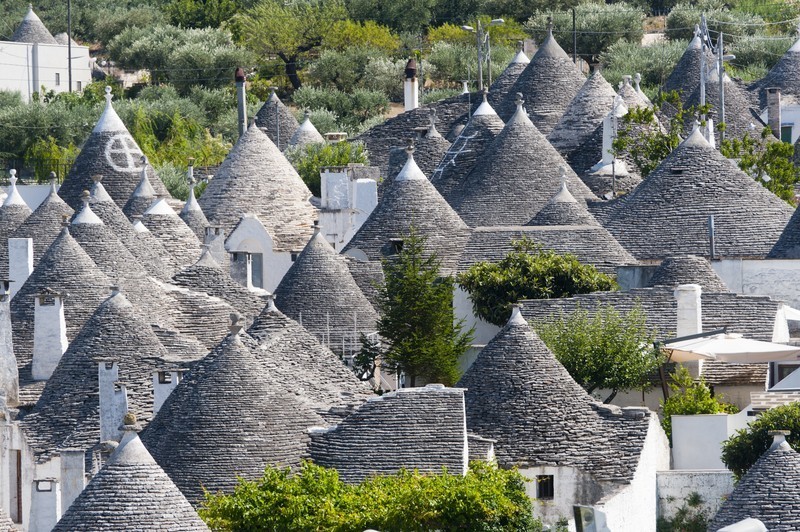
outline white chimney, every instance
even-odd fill
[[[19,385],[17,364],[13,348],[10,308],[11,295],[8,290],[9,282],[4,280],[0,282],[0,409],[4,404],[12,407],[18,405],[18,389]]]
[[[61,502],[62,508],[68,509],[84,488],[86,483],[85,468],[85,451],[82,449],[59,449],[60,460]]]
[[[51,477],[45,477],[43,478],[35,478],[31,484],[31,489],[30,508],[36,510],[30,512],[30,518],[27,529],[32,531],[39,530],[52,530],[62,515],[61,492],[58,483],[58,479]]]
[[[407,62],[405,70],[404,91],[404,110],[409,111],[419,107],[419,96],[417,72],[417,65],[416,60],[412,58]]]
[[[675,289],[674,294],[677,304],[677,314],[676,337],[681,337],[696,334],[702,332],[702,321],[701,298],[702,290],[699,284],[686,284],[680,285]]]
[[[8,238],[8,245],[9,272],[10,284],[10,290],[12,298],[23,285],[32,272],[34,264],[33,246],[33,242],[31,238]]]
[[[128,410],[127,392],[124,384],[119,383],[118,366],[116,362],[99,361],[98,368],[99,402],[100,418],[100,441],[119,441],[122,435],[119,428],[122,424],[123,418]]]
[[[59,362],[68,345],[63,305],[65,296],[49,289],[44,288],[35,298],[33,355],[32,364],[32,375],[35,380],[45,380],[49,379]]]
[[[153,380],[154,398],[153,415],[157,414],[160,409],[171,393],[182,379],[183,372],[180,370],[166,370],[162,371],[155,371],[153,374]]]

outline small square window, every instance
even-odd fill
[[[55,84],[56,86],[60,86],[60,73],[55,73]]]
[[[793,125],[781,125],[781,141],[787,143],[792,143],[792,135]]]
[[[554,475],[537,475],[536,479],[537,483],[537,499],[544,500],[550,500],[554,499]]]
[[[82,83],[81,81],[77,81],[76,84],[77,91],[81,91],[82,89]]]

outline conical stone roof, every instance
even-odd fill
[[[22,382],[28,382],[32,379],[30,365],[32,358],[34,311],[34,298],[47,287],[61,294],[67,294],[64,304],[64,311],[68,339],[74,338],[107,295],[108,289],[113,283],[98,267],[70,234],[67,228],[63,228],[60,234],[42,257],[37,266],[11,301],[12,322],[14,338],[14,348],[20,370],[20,378]]]
[[[73,447],[88,450],[100,441],[98,362],[105,361],[118,363],[119,381],[126,385],[128,408],[143,422],[147,422],[153,417],[153,398],[152,373],[163,368],[169,355],[141,314],[121,292],[114,291],[98,308],[66,350],[44,389],[34,409],[25,418],[23,428],[38,460],[43,460],[59,448],[68,440]]]
[[[759,103],[762,109],[766,107],[766,89],[776,87],[781,89],[782,95],[792,95],[796,97],[800,97],[800,39],[795,42],[772,68],[765,77],[751,85],[751,90],[757,92]]]
[[[289,141],[299,127],[299,124],[293,114],[283,103],[273,91],[268,99],[257,113],[254,119],[255,125],[263,131],[274,143],[278,145],[281,151],[285,150],[289,145]]]
[[[200,242],[203,242],[205,237],[205,229],[210,225],[203,212],[195,196],[195,183],[190,184],[190,193],[188,198],[179,214],[180,217],[195,234]]]
[[[512,59],[501,74],[494,80],[489,89],[489,101],[493,104],[499,104],[510,92],[520,75],[531,61],[523,52],[521,44],[517,48],[517,53]]]
[[[97,178],[91,192],[90,205],[92,210],[112,232],[145,269],[149,274],[161,280],[168,280],[178,267],[174,257],[142,225],[144,232],[138,232],[119,207],[106,192],[101,182]]]
[[[702,48],[703,48],[699,28],[696,27],[694,36],[687,47],[685,51],[662,87],[663,92],[677,91],[680,94],[681,100],[685,102],[689,97],[699,86],[700,80]],[[706,57],[710,64],[713,58],[709,51],[706,49]]]
[[[345,248],[346,253],[351,254],[358,250],[364,253],[369,260],[378,260],[395,253],[391,239],[404,238],[409,234],[412,227],[418,235],[426,239],[425,248],[428,253],[436,253],[441,262],[445,274],[455,269],[460,255],[469,236],[469,229],[465,223],[443,198],[421,171],[414,160],[412,147],[410,148],[407,163],[384,193],[379,203]]]
[[[623,100],[628,109],[633,109],[639,107],[645,107],[652,108],[652,104],[646,97],[639,93],[632,83],[631,75],[625,75],[617,90],[617,93]]]
[[[548,135],[557,123],[586,80],[584,76],[561,47],[549,31],[530,63],[520,75],[503,102],[498,107],[498,114],[506,121],[515,113],[514,94],[522,92],[532,121],[543,135]]]
[[[10,185],[7,192],[7,196],[0,209],[0,278],[8,278],[8,249],[7,240],[10,236],[31,214],[31,210],[19,193],[16,187],[16,170],[10,170]]]
[[[142,216],[157,198],[157,193],[151,184],[146,171],[142,170],[139,182],[130,197],[122,208],[123,213],[132,220],[134,216]]]
[[[626,441],[616,441],[614,423],[604,418],[598,404],[577,384],[540,339],[515,307],[509,322],[485,347],[456,386],[465,388],[467,429],[473,433],[496,440],[495,451],[498,462],[502,467],[548,465],[572,466],[588,472],[598,479],[630,480],[637,465],[636,456],[643,446],[648,422],[647,415],[630,424],[637,429],[629,434]],[[624,459],[620,446],[634,444]],[[627,423],[621,415],[618,424]]]
[[[673,288],[683,284],[697,284],[701,286],[703,293],[731,292],[726,285],[713,269],[706,258],[690,255],[667,257],[656,270],[648,283],[649,287],[660,286],[667,286]]]
[[[61,223],[65,217],[71,217],[75,212],[58,195],[55,184],[55,180],[52,180],[50,192],[44,200],[22,224],[10,234],[9,238],[31,238],[33,243],[33,249],[34,267],[61,231]],[[4,260],[3,264],[8,265]]]
[[[750,96],[740,84],[725,74],[724,78],[725,116],[725,136],[730,139],[742,139],[747,134],[757,137],[759,131],[763,128],[763,124],[758,116],[757,110],[753,109]],[[719,93],[720,89],[719,74],[714,64],[708,68],[708,76],[705,89],[706,102],[710,105],[709,116],[717,126],[720,122],[719,109]],[[700,84],[685,102],[685,106],[700,105]],[[686,121],[686,129],[687,133],[692,130],[691,117]],[[716,134],[719,139],[719,133]]]
[[[778,436],[773,444],[756,462],[738,482],[734,490],[723,502],[716,515],[709,525],[709,530],[717,530],[747,518],[759,519],[769,531],[789,532],[800,529],[800,455],[792,449],[782,436]]]
[[[536,226],[548,226],[571,225],[580,226],[584,225],[589,226],[599,226],[600,224],[588,210],[584,202],[580,202],[569,192],[565,180],[562,180],[561,188],[558,191],[532,219],[525,225]],[[562,167],[562,172],[567,172]],[[565,179],[565,174],[561,179]]]
[[[13,522],[3,508],[0,507],[0,532],[14,532],[15,530]]]
[[[472,170],[496,136],[502,131],[504,124],[487,100],[484,93],[484,100],[471,116],[470,120],[445,154],[432,176],[431,181],[443,197],[452,204],[452,199],[459,195],[464,184],[464,180],[468,174]]]
[[[236,485],[238,476],[253,480],[261,477],[267,465],[298,466],[307,453],[308,438],[307,429],[325,423],[301,399],[273,380],[253,351],[252,342],[234,333],[225,338],[220,345],[190,371],[172,393],[142,436],[143,442],[158,463],[193,504],[204,499],[204,490],[231,492]]]
[[[143,216],[142,220],[147,229],[157,238],[168,252],[174,256],[179,266],[186,267],[195,263],[201,254],[201,244],[195,234],[175,212],[164,199],[160,198],[150,206]]]
[[[67,532],[80,531],[117,531],[134,527],[145,530],[196,531],[209,531],[192,506],[166,474],[158,465],[142,443],[136,432],[135,425],[124,425],[125,434],[106,464],[90,482],[60,519],[54,530]]]
[[[98,175],[102,176],[104,185],[108,193],[120,207],[124,206],[138,185],[143,166],[145,167],[151,183],[157,194],[169,196],[168,191],[151,167],[143,157],[143,153],[115,111],[111,102],[110,87],[106,87],[106,107],[96,125],[82,147],[59,191],[59,195],[74,209],[79,209],[81,204],[80,196],[83,190],[89,190],[92,185],[92,176]]]
[[[435,125],[436,113],[435,108],[430,108],[430,124],[425,132],[417,136],[414,141],[415,153],[415,159],[422,172],[430,179],[433,175],[440,162],[450,148],[452,144],[440,134]],[[407,156],[404,148],[396,147],[391,149],[389,157],[389,169],[386,180],[390,184],[405,164]]]
[[[777,241],[770,251],[768,257],[772,259],[793,259],[800,258],[800,209],[795,209],[789,221],[781,233]]]
[[[32,5],[29,4],[28,10],[21,23],[16,29],[11,37],[11,41],[15,42],[37,44],[50,44],[55,45],[59,43],[56,40],[33,10]]]
[[[232,279],[228,273],[215,261],[207,247],[204,247],[201,257],[195,264],[176,273],[172,280],[178,285],[222,299],[244,315],[251,318],[257,316],[266,305],[267,299],[246,288]]]
[[[708,144],[699,129],[683,142],[631,193],[617,201],[603,223],[622,245],[639,260],[664,258],[669,256],[691,254],[709,257],[708,230],[708,217],[713,214],[715,225],[715,247],[718,256],[760,258],[767,257],[793,213],[790,206],[740,170],[733,161],[727,159]]]
[[[561,166],[565,169],[567,182],[573,194],[582,199],[596,199],[588,188],[567,165],[562,157],[532,123],[522,106],[522,101],[518,99],[517,111],[488,148],[474,168],[466,178],[460,194],[451,203],[464,221],[471,227],[507,225],[524,225],[536,214],[559,189],[560,184],[556,173]]]
[[[316,144],[324,144],[325,140],[310,120],[308,111],[307,113],[306,111],[304,120],[295,131],[289,141],[289,146],[296,148],[301,148],[307,145]]]
[[[594,73],[588,78],[574,99],[570,102],[561,118],[547,137],[548,141],[561,153],[564,158],[568,158],[573,151],[580,149],[582,145],[602,123],[604,118],[611,110],[616,93],[611,85],[605,79],[599,69],[595,69]]]
[[[244,213],[255,213],[275,241],[275,249],[279,251],[289,251],[301,249],[310,237],[312,221],[317,218],[317,210],[310,203],[311,192],[289,162],[270,139],[257,127],[251,126],[237,142],[205,190],[199,201],[208,220],[221,226],[229,235]]]
[[[336,252],[319,230],[319,226],[315,226],[315,233],[281,281],[275,291],[275,304],[285,315],[299,322],[315,336],[330,345],[333,350],[340,350],[343,342],[351,346],[357,345],[361,334],[375,333],[378,315],[353,279],[347,264],[347,259]]]

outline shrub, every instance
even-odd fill
[[[484,29],[490,36],[492,46],[507,46],[512,48],[516,47],[517,41],[524,40],[527,36],[523,25],[513,19],[506,19],[504,24],[492,26],[488,25],[493,18],[485,14],[477,17],[481,22]],[[460,24],[445,23],[428,31],[427,41],[432,44],[439,42],[447,42],[453,44],[462,44],[474,47],[476,42],[475,34],[463,30]],[[468,23],[475,26],[474,20]]]
[[[433,89],[435,90],[426,91],[422,94],[421,101],[422,104],[428,104],[432,103],[461,94],[463,90],[459,89]]]
[[[546,250],[528,238],[513,242],[513,250],[503,259],[497,263],[483,262],[474,263],[466,272],[457,275],[457,284],[469,294],[475,314],[484,320],[499,326],[504,325],[510,317],[512,305],[520,300],[568,297],[573,295],[601,290],[614,290],[617,286],[613,278],[598,271],[594,266],[581,264],[575,256],[570,254],[560,255],[551,250]]]
[[[737,11],[730,11],[721,4],[712,2],[699,2],[695,4],[677,4],[666,18],[666,35],[668,39],[687,43],[693,36],[695,26],[700,24],[701,16],[705,12],[708,27],[711,33],[716,36],[720,30],[724,32],[726,44],[730,45],[741,37],[756,34],[764,25],[764,20],[759,16]]]
[[[336,114],[325,109],[317,109],[309,112],[309,118],[319,132],[323,135],[330,132],[339,132],[340,128],[338,124],[338,118]],[[302,115],[298,117],[298,121],[302,121]]]
[[[344,141],[333,144],[313,144],[298,148],[288,148],[285,152],[286,157],[291,162],[313,194],[319,197],[321,193],[320,172],[323,167],[344,166],[351,163],[369,164],[368,155],[363,143],[359,142],[352,143]]]
[[[532,532],[542,530],[541,523],[532,516],[531,504],[525,492],[524,478],[515,470],[504,470],[488,464],[473,462],[466,475],[434,474],[425,475],[405,470],[393,475],[373,477],[357,485],[343,484],[335,469],[328,469],[306,462],[295,476],[287,469],[267,468],[260,481],[248,481],[241,478],[232,495],[208,495],[199,513],[211,529],[218,530],[254,530],[360,532],[368,528],[389,532],[435,530],[446,532],[459,530]]]
[[[698,492],[692,492],[684,498],[682,506],[676,511],[674,516],[670,520],[660,516],[657,521],[657,532],[706,532],[708,528],[708,518],[702,511],[703,499]]]
[[[757,35],[753,36],[745,36],[737,39],[729,49],[729,52],[737,57],[731,64],[738,70],[755,66],[762,67],[766,70],[770,69],[794,43],[795,38],[787,36],[773,36],[769,37],[762,35]]]
[[[382,92],[387,95],[390,100],[394,102],[398,102],[403,101],[403,85],[405,64],[407,60],[402,59],[394,60],[384,57],[372,57],[365,66],[363,79],[362,83],[364,88]],[[423,64],[423,70],[428,70]]]
[[[69,168],[76,158],[79,151],[75,145],[71,143],[62,148],[53,137],[49,136],[34,141],[25,152],[25,165],[33,167],[35,178],[38,182],[46,182],[49,178],[50,171],[54,171],[61,178],[65,177],[64,170]]]
[[[143,5],[129,8],[119,7],[104,7],[97,10],[91,34],[87,36],[102,43],[107,44],[126,29],[131,28],[145,29],[164,24],[166,20],[162,11],[155,7]]]
[[[233,17],[242,6],[238,0],[173,0],[164,6],[164,10],[168,15],[172,24],[182,27],[195,28],[218,27]]]
[[[795,449],[800,448],[800,402],[794,402],[789,404],[773,408],[763,413],[745,429],[740,430],[723,444],[722,460],[726,467],[732,471],[737,478],[741,478],[758,459],[770,446],[774,439],[767,432],[774,430],[788,430],[792,432],[787,437],[788,443]]]
[[[663,42],[646,46],[642,46],[638,43],[623,41],[618,41],[601,54],[600,60],[604,67],[603,72],[604,77],[615,87],[625,75],[633,75],[639,72],[642,76],[641,86],[656,88],[662,86],[684,52],[687,44],[680,42]]]
[[[21,106],[23,102],[20,92],[16,91],[12,91],[2,90],[0,93],[0,111],[13,107]]]
[[[377,51],[364,46],[358,46],[341,50],[324,50],[319,57],[309,68],[309,80],[314,84],[323,88],[330,88],[342,91],[347,91],[359,86],[365,74],[365,69],[370,60],[380,56]],[[398,82],[402,81],[401,77]]]
[[[299,107],[312,110],[323,109],[333,112],[339,117],[340,125],[349,128],[355,128],[360,124],[371,118],[381,115],[387,111],[389,107],[388,97],[381,92],[362,89],[355,89],[351,94],[332,89],[326,89],[304,86],[297,90],[293,96],[294,103]]]
[[[662,412],[662,426],[668,437],[672,442],[672,434],[671,415],[679,415],[713,414],[722,413],[737,413],[738,409],[733,405],[722,401],[712,395],[710,390],[702,378],[695,381],[684,366],[678,365],[675,371],[670,378],[669,387],[671,391],[669,398],[661,402]]]

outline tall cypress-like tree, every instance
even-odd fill
[[[409,235],[404,239],[401,250],[396,255],[384,260],[385,283],[380,287],[378,331],[386,346],[382,356],[382,367],[405,373],[411,387],[415,386],[417,377],[423,378],[427,381],[453,385],[459,378],[458,360],[468,349],[472,340],[472,329],[465,331],[463,321],[455,321],[453,305],[454,281],[452,277],[443,277],[440,273],[440,261],[435,254],[426,253],[424,248],[425,240],[412,228]]]

